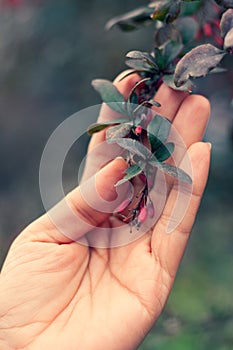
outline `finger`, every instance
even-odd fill
[[[170,234],[166,233],[167,227],[176,201],[178,188],[174,184],[171,191],[162,215],[155,227],[152,236],[151,246],[152,254],[161,267],[166,279],[167,287],[170,288],[176,274],[180,262],[185,250],[188,241],[189,235],[195,219],[200,202],[207,180],[210,161],[210,148],[209,144],[203,143],[196,143],[190,147],[188,152],[192,163],[194,175],[193,182],[193,190],[187,210],[183,219],[174,231]]]
[[[172,89],[165,84],[162,84],[159,89],[154,98],[154,100],[155,100],[161,104],[161,107],[154,107],[153,110],[172,121],[176,115],[182,103],[187,97],[189,94],[185,92],[179,91]]]
[[[207,126],[210,114],[210,105],[209,101],[205,97],[198,95],[192,95],[185,98],[178,111],[173,121],[173,122],[169,138],[169,142],[173,142],[175,145],[175,149],[169,162],[174,165],[178,166],[186,154],[187,150],[191,144],[198,142],[202,140]],[[169,189],[173,182],[174,182],[172,178],[169,177],[168,179]]]
[[[116,192],[115,183],[124,177],[124,172],[128,166],[123,158],[117,158],[100,170],[92,180],[85,183],[75,189],[71,192],[49,212],[28,227],[28,231],[36,233],[37,240],[50,241],[61,243],[66,243],[77,240],[91,230],[99,225],[107,219],[111,212],[111,207],[116,208],[117,205],[114,204],[116,199],[121,202],[127,195],[127,185],[123,188],[120,195]],[[105,205],[102,210],[101,204]]]
[[[186,98],[181,105],[174,119],[173,125],[175,130],[182,139],[186,147],[189,148],[190,145],[196,142],[201,141],[204,135],[209,118],[210,114],[210,105],[209,101],[205,97],[198,95],[191,95]]]

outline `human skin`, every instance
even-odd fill
[[[0,350],[22,349],[35,350],[45,349],[68,350],[131,350],[137,348],[158,318],[162,311],[169,295],[189,237],[206,183],[208,175],[210,158],[210,144],[201,142],[210,112],[209,102],[204,97],[175,91],[162,84],[155,98],[161,103],[159,113],[169,118],[183,139],[188,151],[193,170],[193,189],[190,202],[183,220],[170,235],[165,232],[176,198],[177,191],[176,182],[172,183],[169,195],[160,218],[152,229],[134,242],[125,246],[105,249],[89,247],[75,242],[61,233],[51,220],[47,213],[28,226],[14,241],[9,251],[1,272],[0,283]],[[106,200],[112,201],[116,196],[114,184],[123,177],[127,164],[122,158],[117,158],[102,168],[96,175],[96,190]],[[66,199],[78,217],[95,226],[111,226],[113,222],[110,214],[99,212],[88,206],[78,187],[68,194]],[[121,81],[116,80],[115,84],[126,98],[138,78],[135,74]],[[104,141],[105,133],[101,132],[92,137],[88,151],[93,150],[99,143]],[[85,235],[85,230],[77,227],[78,236]]]

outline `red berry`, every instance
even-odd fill
[[[140,135],[142,132],[142,125],[141,127],[140,125],[136,127],[135,130],[134,130],[136,135]]]
[[[207,22],[204,26],[204,31],[206,36],[212,36],[212,29],[210,24],[208,23]]]

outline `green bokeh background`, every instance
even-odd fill
[[[11,242],[21,230],[43,212],[38,183],[38,174],[40,158],[46,141],[55,128],[71,114],[101,101],[90,85],[92,79],[97,78],[113,79],[124,67],[124,54],[132,49],[149,50],[152,44],[153,28],[148,28],[135,32],[125,34],[115,29],[106,33],[104,27],[107,20],[116,15],[147,3],[146,0],[135,1],[79,0],[37,0],[23,1],[17,6],[12,6],[8,1],[0,2],[0,148],[1,168],[0,191],[0,262],[2,263]],[[196,223],[170,298],[162,316],[139,348],[141,350],[204,350],[208,349],[225,350],[233,349],[233,258],[232,254],[233,246],[233,151],[230,137],[232,122],[232,111],[229,102],[232,92],[232,74],[224,73],[197,82],[197,90],[210,98],[212,106],[212,114],[205,138],[213,144],[210,178]],[[76,184],[75,175],[79,164],[85,153],[89,137],[83,136],[82,147],[74,147],[65,164],[64,179],[66,191]]]

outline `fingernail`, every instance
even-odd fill
[[[113,160],[123,160],[125,162],[127,161],[122,157],[120,156],[117,157]]]
[[[207,146],[208,144],[210,151],[212,147],[212,144],[209,142],[207,142]]]

